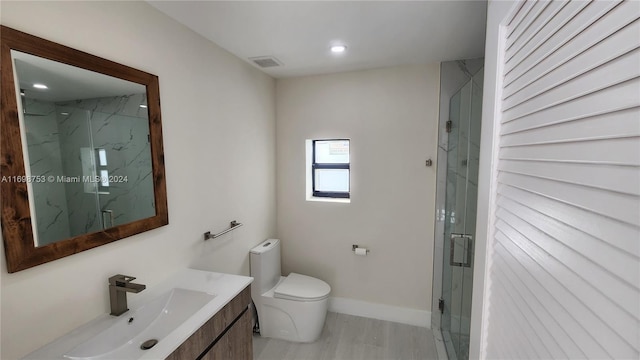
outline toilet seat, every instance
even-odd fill
[[[276,286],[274,290],[274,298],[305,302],[321,300],[327,298],[331,289],[327,283],[319,279],[295,273],[290,273],[287,277]]]

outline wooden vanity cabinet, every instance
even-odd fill
[[[225,359],[242,360],[253,360],[252,329],[252,313],[248,307],[251,301],[250,286],[248,286],[219,311],[165,359],[170,360],[221,360]]]

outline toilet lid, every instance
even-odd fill
[[[331,290],[330,286],[325,282],[319,279],[294,273],[291,273],[275,288],[274,297],[277,298],[300,301],[310,301],[319,300],[328,296]]]

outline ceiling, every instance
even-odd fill
[[[11,54],[15,62],[16,72],[20,88],[28,98],[54,102],[127,95],[145,93],[147,88],[143,85],[84,69],[13,50]],[[36,89],[33,85],[38,83],[47,85],[48,89]]]
[[[148,1],[151,5],[242,59],[257,67],[248,57],[274,56],[283,66],[260,68],[266,73],[277,78],[339,72],[401,65],[416,64],[482,57],[484,53],[484,45],[486,18],[486,1],[448,1]],[[347,45],[347,52],[338,55],[329,52],[330,46],[338,43]]]

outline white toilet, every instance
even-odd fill
[[[256,308],[261,336],[282,339],[294,342],[315,342],[322,332],[326,316],[328,304],[328,297],[331,290],[330,286],[324,281],[308,276],[292,273],[285,277],[281,275],[280,250],[280,241],[276,239],[269,239],[250,250],[250,256],[251,276],[255,278],[251,286],[252,298]]]

